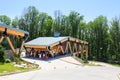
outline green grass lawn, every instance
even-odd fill
[[[30,70],[35,69],[35,67],[33,68],[29,68],[19,67],[15,67],[14,64],[10,63],[3,63],[5,64],[0,64],[0,75],[5,74],[16,72],[18,72]]]

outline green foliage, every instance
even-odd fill
[[[85,54],[81,54],[81,59],[85,62],[83,63],[88,63],[88,59],[87,61],[86,56]]]
[[[18,24],[18,18],[16,16],[15,19],[12,20],[12,26],[15,28],[17,28]]]
[[[5,49],[0,45],[0,62],[3,63],[5,62],[6,57],[5,53]]]
[[[100,61],[107,61],[108,57],[107,51],[109,38],[108,31],[108,29],[107,18],[103,16],[100,16],[97,18],[92,22],[88,23],[88,25],[90,28],[90,35],[88,41],[89,39],[89,51],[90,57],[89,58],[93,59],[93,55],[94,57],[94,59]]]
[[[4,15],[0,15],[0,22],[1,22],[7,25],[10,25],[11,21],[11,20],[8,16]]]
[[[91,21],[87,23],[84,21],[84,17],[77,12],[73,11],[71,11],[69,15],[63,15],[60,11],[56,11],[55,14],[55,18],[53,18],[46,13],[40,12],[33,6],[29,6],[24,12],[24,13],[20,19],[16,18],[12,20],[12,23],[13,27],[16,27],[24,30],[30,32],[28,41],[33,39],[37,37],[50,36],[54,36],[52,35],[56,32],[58,32],[62,35],[60,36],[71,36],[77,38],[81,39],[79,40],[84,40],[89,42],[89,55],[88,59],[93,60],[108,62],[113,62],[118,63],[120,60],[120,19],[117,17],[116,17],[109,23],[106,17],[104,16],[99,16],[92,21]],[[3,16],[0,16],[0,21],[5,23],[9,25],[10,23],[10,19],[8,18],[3,18]],[[13,39],[17,41],[17,47],[21,46],[19,45],[21,40],[19,39]],[[19,61],[17,56],[15,59],[15,61]],[[17,27],[18,26],[20,27]]]
[[[10,59],[6,59],[5,62],[7,63],[11,63],[11,60]]]
[[[35,69],[37,69],[37,66],[29,68],[19,67],[15,67],[14,64],[10,63],[5,63],[1,65],[0,66],[0,75],[3,74],[8,74],[12,72],[13,74],[13,72],[22,71],[20,72],[24,71],[27,71]],[[31,63],[30,66],[32,66]]]
[[[71,13],[70,11],[69,18],[69,23],[72,29],[70,30],[72,30],[71,35],[72,37],[76,37],[76,39],[78,34],[76,33],[78,33],[79,25],[82,21],[83,20],[83,16],[80,16],[80,14],[74,11],[72,11]]]

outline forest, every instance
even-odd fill
[[[20,29],[24,30],[29,32],[29,37],[27,41],[29,41],[33,39],[38,37],[51,36],[56,32],[58,32],[62,35],[60,36],[69,36],[73,37],[78,38],[81,40],[84,40],[88,42],[89,44],[89,55],[88,59],[90,60],[101,61],[111,63],[116,63],[120,64],[120,17],[115,16],[112,20],[108,21],[107,17],[102,15],[101,15],[97,17],[92,21],[88,22],[85,22],[84,17],[84,15],[82,15],[79,13],[75,11],[71,11],[68,16],[63,14],[58,10],[54,12],[54,17],[51,16],[44,12],[41,12],[33,6],[29,6],[28,8],[23,10],[23,14],[19,17],[17,16],[13,19],[6,15],[0,15],[0,22],[14,27]],[[11,39],[15,42],[16,41],[18,42],[13,44],[17,47],[15,48],[19,47],[20,41],[22,39],[16,38],[15,37]],[[5,41],[1,44],[8,47]]]

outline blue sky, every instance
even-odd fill
[[[34,6],[41,12],[45,12],[54,17],[54,11],[56,10],[60,10],[62,13],[63,14],[67,15],[71,12],[69,11],[73,11],[73,10],[80,13],[82,15],[84,15],[84,19],[87,23],[88,22],[94,19],[100,15],[104,15],[105,16],[110,20],[114,17],[116,16],[120,16],[120,0],[1,0],[0,3],[0,15],[6,15],[13,19],[16,16],[20,17],[22,14],[24,9],[28,7],[29,6]]]

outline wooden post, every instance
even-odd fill
[[[60,46],[61,50],[63,54],[65,53],[62,46]]]
[[[88,57],[88,44],[86,44],[86,60]]]
[[[82,44],[80,42],[79,47],[80,54],[84,53],[83,52],[82,48]]]
[[[66,47],[64,52],[67,53],[68,47],[68,42],[66,42]]]
[[[55,52],[55,55],[54,56],[58,54],[59,46],[57,46],[57,48]]]
[[[2,36],[1,35],[0,42],[1,43],[3,41],[4,37]]]
[[[73,54],[77,54],[77,44],[75,42],[73,45],[73,52],[76,52]]]
[[[23,46],[23,45],[25,41],[23,38],[22,41],[21,46],[19,50],[21,53]]]
[[[71,55],[72,54],[72,50],[70,42],[68,42],[68,46],[70,50]]]
[[[15,55],[16,53],[16,52],[12,43],[9,37],[7,36],[5,36],[6,40],[8,41],[9,45],[12,50]]]

